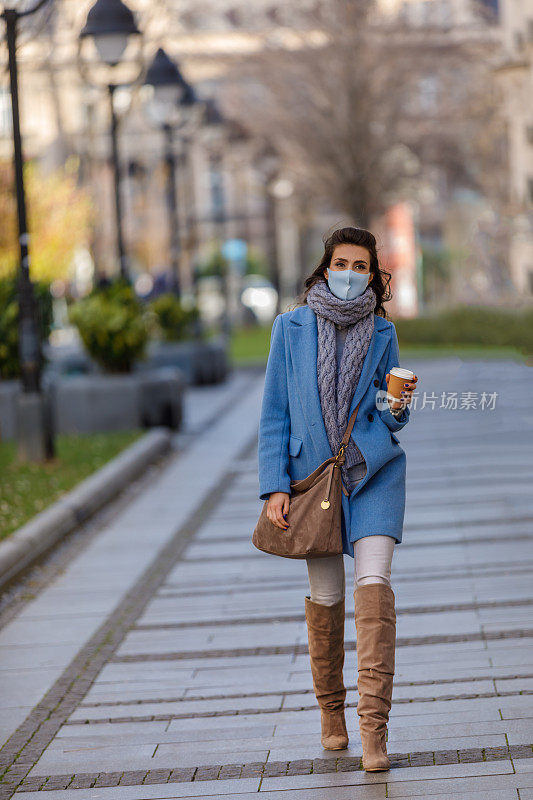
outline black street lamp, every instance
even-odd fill
[[[204,120],[204,136],[209,154],[210,197],[211,201],[211,218],[214,224],[217,247],[222,255],[222,249],[226,236],[226,200],[224,188],[223,159],[223,150],[226,143],[224,139],[226,122],[214,98],[208,98],[205,103]],[[231,331],[230,306],[230,277],[227,262],[223,261],[225,265],[221,280],[224,303],[224,309],[220,323],[221,329],[225,335],[229,335]]]
[[[211,213],[214,222],[218,239],[223,241],[225,237],[226,209],[222,167],[223,163],[223,148],[225,143],[223,138],[225,121],[216,102],[212,97],[205,101],[204,126],[207,134],[206,138],[209,152],[210,171]]]
[[[18,277],[19,325],[19,354],[23,395],[18,402],[18,429],[19,455],[24,459],[42,460],[54,457],[54,447],[49,406],[41,391],[41,345],[37,306],[30,275],[29,244],[24,184],[22,143],[20,127],[18,84],[18,70],[16,56],[17,29],[19,20],[40,10],[48,0],[39,0],[31,8],[21,11],[13,7],[5,8],[0,15],[5,22],[8,56],[12,113],[14,153],[13,157],[18,220],[19,248],[20,263]]]
[[[130,41],[134,39],[140,39],[140,31],[136,25],[134,15],[121,0],[97,0],[88,13],[86,23],[79,35],[80,43],[87,39],[92,39],[100,61],[111,70],[118,67]],[[116,243],[121,277],[129,282],[129,266],[124,243],[121,191],[121,171],[118,150],[118,121],[115,109],[114,96],[116,89],[125,83],[107,81],[111,124],[112,161],[114,181],[114,194],[116,233]],[[86,68],[80,58],[80,65],[86,73]],[[137,79],[141,71],[139,67]]]
[[[181,296],[180,262],[181,258],[179,220],[178,213],[177,166],[173,143],[175,129],[183,125],[190,117],[190,109],[199,103],[194,90],[184,79],[176,63],[172,61],[163,49],[159,48],[145,76],[144,84],[153,87],[152,115],[160,125],[165,139],[166,195],[168,215],[170,250],[170,262],[173,286],[173,290],[177,296]]]
[[[267,255],[271,281],[276,291],[276,313],[279,313],[281,288],[281,280],[278,255],[278,236],[276,196],[273,188],[279,176],[281,161],[280,155],[273,145],[267,143],[257,159],[257,165],[264,178],[265,224]]]

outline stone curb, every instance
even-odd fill
[[[151,428],[151,430],[100,469],[35,517],[0,544],[0,589],[22,573],[54,545],[111,500],[158,457],[169,451],[171,446],[171,432],[166,428]]]
[[[115,772],[109,772],[27,776],[17,788],[17,792],[84,789],[88,788],[176,783],[189,783],[233,779],[237,780],[252,777],[273,777],[363,771],[362,758],[358,755],[326,758],[300,759],[289,761],[273,761],[208,765]],[[532,744],[515,745],[480,748],[467,748],[452,750],[421,751],[409,753],[388,753],[392,769],[454,764],[483,763],[501,760],[528,759],[532,756]]]

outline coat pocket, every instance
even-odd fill
[[[291,434],[289,441],[289,455],[295,458],[299,454],[302,444],[303,440],[302,439]]]

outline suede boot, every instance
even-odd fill
[[[314,690],[321,712],[321,741],[324,749],[330,750],[345,749],[348,745],[348,735],[346,727],[344,708],[346,690],[343,680],[344,646],[345,602],[344,598],[332,606],[321,605],[310,600],[310,596],[305,596],[305,613],[307,625],[309,651]]]
[[[382,583],[361,585],[354,590],[356,631],[357,637],[358,686],[359,699],[357,708],[363,753],[363,768],[368,772],[387,770],[391,767],[386,750],[385,737],[391,704],[395,658],[396,621],[394,592],[390,586]]]

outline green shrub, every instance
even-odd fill
[[[164,341],[176,341],[189,338],[193,335],[195,322],[199,316],[199,309],[195,306],[189,309],[184,308],[179,299],[171,293],[161,295],[149,304],[149,310],[154,315],[156,326],[156,332]]]
[[[12,276],[0,279],[0,378],[5,380],[20,377],[19,346],[19,311],[17,277]],[[52,300],[48,283],[35,283],[33,287],[37,304],[37,310],[41,341],[45,341],[49,336],[53,319]]]
[[[503,347],[515,347],[526,355],[533,353],[533,309],[526,309],[519,311],[488,307],[460,307],[446,310],[432,316],[394,320],[400,343],[404,345],[473,345]]]
[[[131,286],[122,281],[117,281],[109,286],[95,289],[85,298],[74,303],[69,310],[70,321],[76,326],[87,352],[105,371],[123,373],[131,371],[136,360],[143,357],[149,337],[147,324],[142,307]]]

